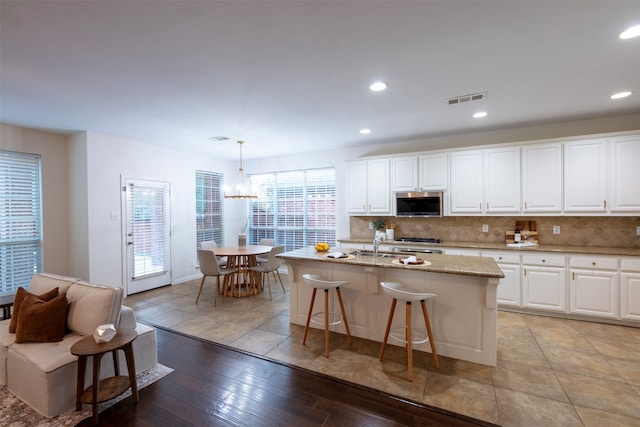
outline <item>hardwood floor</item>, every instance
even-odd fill
[[[99,417],[99,426],[223,426],[231,425],[254,426],[468,426],[492,426],[493,424],[386,395],[380,392],[300,368],[256,356],[221,345],[158,328],[158,355],[160,363],[175,369],[175,371],[140,391],[137,406],[129,397],[101,413]],[[78,425],[90,425],[89,418]]]

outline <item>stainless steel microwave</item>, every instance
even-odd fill
[[[395,192],[395,215],[398,217],[442,217],[443,213],[443,192]]]

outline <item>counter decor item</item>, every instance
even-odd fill
[[[386,236],[386,240],[395,240],[395,226],[397,226],[393,223],[391,223],[386,225],[386,231],[385,229]]]
[[[248,218],[243,221],[240,234],[238,236],[238,246],[246,246],[247,242],[246,234],[246,230],[248,226]]]
[[[538,245],[538,234],[535,221],[516,221],[515,230],[507,230],[505,233],[505,244],[526,244],[526,246]]]
[[[319,252],[328,252],[330,248],[330,245],[324,242],[320,242],[315,245],[315,250]]]
[[[114,324],[104,324],[98,326],[94,332],[93,337],[96,343],[105,343],[110,342],[114,338],[116,334],[116,330]]]

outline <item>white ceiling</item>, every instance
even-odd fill
[[[247,140],[242,153],[249,158],[377,143],[391,143],[452,134],[640,112],[640,38],[623,41],[617,37],[628,26],[640,24],[640,1],[400,1],[304,1],[0,1],[0,122],[14,125],[66,132],[86,130],[186,149],[213,153],[229,160],[238,156],[237,139]],[[447,98],[487,91],[487,100],[448,106]],[[390,88],[381,94],[368,91],[368,84],[378,78],[388,82]],[[613,102],[608,96],[620,90],[634,90],[633,96]],[[482,110],[489,112],[485,119],[472,119],[472,113]],[[223,143],[209,140],[217,135],[231,138]],[[358,130],[369,127],[373,133],[363,137]]]

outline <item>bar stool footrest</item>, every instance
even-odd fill
[[[313,314],[310,319],[310,322],[317,325],[325,325],[324,317],[325,313],[323,312],[317,312]],[[343,323],[343,320],[341,315],[337,313],[331,312],[329,315],[329,326],[334,326]]]
[[[424,343],[429,342],[429,338],[426,330],[412,328],[412,344],[420,344]],[[395,340],[402,343],[407,344],[406,335],[406,326],[401,326],[391,329],[389,336]]]

